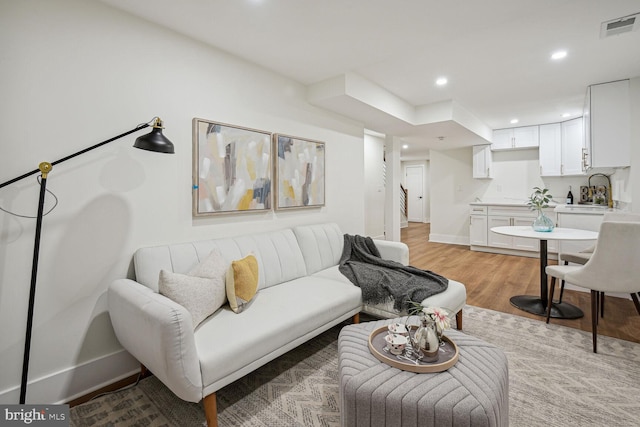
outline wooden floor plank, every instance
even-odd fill
[[[401,229],[401,240],[410,247],[410,265],[432,271],[465,284],[467,291],[467,304],[544,321],[543,317],[527,313],[511,305],[509,298],[515,295],[539,295],[539,258],[494,254],[472,251],[468,246],[434,243],[428,241],[430,225],[421,223],[409,223],[409,227]],[[598,333],[604,335],[640,343],[640,319],[632,300],[606,296],[605,317],[600,319],[598,326]],[[591,332],[590,293],[566,289],[563,300],[580,307],[585,314],[584,318],[569,320],[551,319],[552,323]],[[560,294],[556,289],[556,298]]]

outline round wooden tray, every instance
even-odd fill
[[[418,373],[432,373],[445,371],[455,364],[458,360],[459,356],[459,350],[456,344],[451,339],[446,336],[442,336],[444,344],[439,349],[438,360],[434,362],[424,361],[411,361],[404,359],[384,350],[387,344],[384,338],[388,331],[387,325],[374,330],[370,335],[368,343],[370,351],[378,360],[396,368],[407,371]],[[411,325],[411,330],[417,329],[417,325]]]

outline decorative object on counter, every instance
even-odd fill
[[[534,187],[534,191],[531,195],[527,203],[530,209],[536,210],[538,215],[532,224],[533,231],[546,232],[551,232],[555,226],[553,220],[544,214],[543,209],[549,207],[548,203],[553,197],[546,188],[542,189],[538,187]]]
[[[591,201],[589,194],[589,187],[587,186],[580,186],[580,198],[579,203],[582,204],[590,203]]]
[[[566,200],[566,204],[571,205],[569,204],[573,204],[574,200],[573,195],[571,190],[571,186],[569,186],[569,191]]]
[[[602,205],[608,205],[609,208],[613,208],[613,202],[611,188],[611,182],[609,176],[601,173],[597,173],[589,176],[588,179],[588,197],[593,204]],[[597,176],[601,176],[605,178],[607,182],[606,186],[601,185],[595,186],[591,186],[591,179]]]

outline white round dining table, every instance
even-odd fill
[[[548,240],[596,240],[598,236],[598,232],[586,230],[570,228],[555,228],[549,232],[534,231],[531,226],[502,226],[491,228],[491,232],[516,237],[538,239],[540,243],[540,296],[520,295],[514,296],[510,298],[511,304],[524,311],[541,316],[546,316],[548,301],[548,289],[546,269],[548,259],[547,244]],[[571,304],[564,302],[553,302],[551,308],[551,317],[566,319],[573,319],[583,317],[584,313],[577,307]]]

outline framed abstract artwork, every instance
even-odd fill
[[[275,169],[275,179],[276,185],[274,205],[276,209],[304,208],[321,207],[325,205],[325,143],[281,134],[274,134],[274,150],[276,154]]]
[[[193,215],[198,216],[226,213],[267,211],[271,209],[272,187],[271,132],[267,132],[194,118],[193,123]]]

